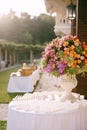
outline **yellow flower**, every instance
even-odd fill
[[[82,63],[81,62],[81,60],[77,60],[78,64]]]
[[[78,39],[74,41],[74,44],[77,46],[79,46],[79,39]]]
[[[84,51],[81,53],[84,55],[87,53]]]
[[[70,48],[70,50],[74,50],[75,46],[73,44]]]
[[[63,45],[63,46],[67,46],[69,43],[68,42],[64,42]]]

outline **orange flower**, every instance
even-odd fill
[[[80,58],[80,56],[81,55],[77,54],[77,58]]]
[[[74,41],[78,39],[75,35],[73,38]]]
[[[86,59],[84,61],[87,65],[87,59]]]
[[[75,66],[77,64],[77,60],[74,60],[73,64],[74,62]]]
[[[70,50],[74,50],[75,46],[73,44],[70,48]]]
[[[87,57],[87,53],[86,52],[85,57]]]
[[[68,42],[64,42],[63,45],[64,47],[68,45],[69,43]]]
[[[72,68],[76,67],[76,64],[72,64]]]
[[[84,55],[87,53],[84,51],[81,53]]]
[[[86,48],[86,42],[83,41],[82,43],[82,47],[85,48]]]
[[[64,51],[65,56],[66,55],[69,55],[69,51],[65,50],[67,51]]]
[[[77,60],[78,64],[82,63],[81,62],[81,60]]]
[[[79,44],[79,39],[78,39],[74,41],[75,46],[79,46],[80,42]]]
[[[87,51],[87,46],[83,49],[86,51]]]
[[[76,52],[74,55],[74,58],[79,58],[80,57]]]

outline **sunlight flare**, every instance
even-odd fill
[[[44,0],[31,0],[33,1],[29,0],[2,0],[4,1],[0,0],[0,15],[7,14],[8,14],[8,13],[10,10],[11,9],[14,11],[16,11],[16,14],[19,15],[21,11],[22,12],[26,12],[30,14],[30,15],[37,16],[41,14],[42,13],[46,13],[46,9],[45,5]]]

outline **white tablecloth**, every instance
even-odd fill
[[[18,92],[32,92],[34,90],[34,86],[39,79],[40,78],[39,73],[39,72],[40,71],[36,70],[31,74],[33,75],[27,76],[10,76],[10,79],[9,79],[7,91],[11,93]]]
[[[43,101],[41,95],[39,95],[39,97],[36,95],[35,94],[34,97],[29,96],[25,96],[24,98],[18,97],[20,99],[16,99],[12,101],[11,102],[9,105],[8,112],[7,129],[8,130],[87,130],[87,101],[83,99],[77,101],[73,103],[68,102],[63,102],[63,103],[58,101],[58,100],[51,100],[50,96],[48,92],[49,97],[48,95],[49,100],[48,101],[46,95],[42,96],[44,97],[44,99]],[[43,110],[37,109],[38,108],[37,104],[38,104],[38,100],[37,100],[38,98],[40,102],[39,103],[42,107],[42,109],[46,105],[48,104],[48,107],[46,106],[47,110],[45,109]],[[36,104],[37,108],[36,109],[34,108],[32,106],[36,106],[33,104]],[[28,108],[31,103],[32,109]],[[51,109],[50,105],[52,106],[52,111]],[[59,103],[59,107],[58,109],[58,105]],[[34,101],[33,99],[35,97]]]

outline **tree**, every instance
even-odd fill
[[[0,38],[6,39],[8,41],[13,41],[17,43],[34,44],[44,44],[44,42],[52,40],[55,36],[54,32],[53,31],[54,26],[55,22],[54,17],[44,14],[41,15],[37,17],[35,17],[32,19],[30,15],[28,13],[24,12],[21,13],[21,17],[16,16],[16,12],[12,10],[9,10],[11,11],[7,14],[9,15],[4,15],[0,20]]]
[[[26,12],[22,12],[20,17],[16,16],[16,12],[12,10],[10,10],[10,11],[7,15],[3,15],[1,19],[0,17],[0,38],[5,40],[10,43],[8,44],[10,45],[6,46],[8,48],[9,46],[8,53],[10,53],[10,48],[12,52],[12,48],[13,49],[13,51],[16,46],[17,48],[16,52],[18,51],[20,58],[26,57],[28,57],[25,55],[29,54],[29,53],[31,49],[34,55],[35,53],[35,56],[39,57],[39,54],[40,56],[42,50],[41,47],[43,48],[43,47],[45,43],[51,41],[54,37],[55,39],[55,35],[53,31],[54,26],[55,22],[54,17],[44,14],[41,15],[37,17],[33,17],[33,18],[27,13]],[[13,42],[17,44],[14,47]],[[15,53],[11,55],[15,55]],[[22,55],[23,52],[23,57],[21,56]],[[21,46],[21,47],[17,47],[19,46]],[[23,44],[23,48],[22,46]],[[31,46],[32,44],[32,48]],[[20,56],[20,52],[21,54]],[[18,43],[18,46],[17,45]],[[25,51],[26,50],[28,51]]]

